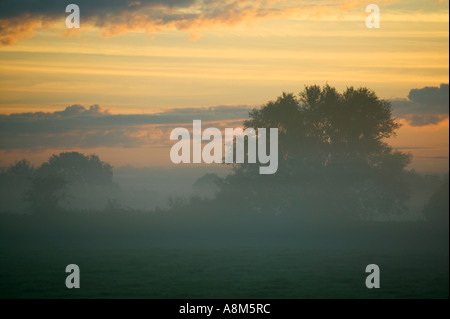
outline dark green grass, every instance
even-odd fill
[[[39,216],[0,216],[0,298],[449,298],[449,270],[448,229],[436,227],[427,223],[310,223],[287,219],[260,216],[250,218],[238,218],[203,215],[194,218],[190,215],[102,214],[83,215],[68,214],[43,217]],[[78,264],[81,270],[81,288],[68,290],[65,285],[67,264]],[[365,285],[367,264],[378,264],[381,269],[381,288],[369,290]]]
[[[12,244],[3,242],[0,258],[0,297],[5,298],[445,298],[449,298],[448,255],[420,252],[398,253],[366,252],[359,250],[315,249],[301,249],[277,247],[187,247],[183,249],[174,247],[161,247],[127,244],[113,246],[87,244],[30,243]],[[381,267],[381,289],[368,290],[365,286],[365,267],[373,262]],[[79,265],[81,272],[81,288],[68,290],[65,286],[65,266],[72,263]]]

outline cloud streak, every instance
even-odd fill
[[[40,150],[56,148],[94,148],[98,147],[111,148],[124,148],[154,146],[166,146],[170,144],[169,137],[171,130],[178,126],[190,128],[194,119],[202,120],[204,127],[208,125],[220,128],[240,126],[251,110],[251,106],[220,106],[205,108],[194,108],[172,109],[150,114],[112,114],[106,109],[98,105],[93,105],[87,108],[81,105],[76,104],[67,107],[63,110],[49,113],[40,112],[0,115],[0,150]],[[428,87],[411,90],[407,98],[392,101],[394,114],[399,118],[408,121],[411,126],[423,126],[431,124],[436,124],[449,117],[449,84],[441,84],[440,87]]]
[[[233,26],[244,22],[248,23],[265,19],[284,19],[301,16],[305,18],[317,19],[331,13],[342,18],[342,14],[360,5],[357,1],[348,0],[331,2],[327,1],[283,0],[162,0],[102,0],[98,1],[76,0],[81,12],[82,28],[86,26],[100,29],[104,36],[111,36],[127,32],[142,31],[149,33],[156,33],[168,30],[178,30],[188,32],[194,37],[204,30],[217,26]],[[18,39],[31,36],[34,30],[48,26],[66,18],[65,4],[55,0],[46,1],[22,0],[15,1],[9,0],[3,0],[0,4],[0,42],[4,45],[12,44]]]
[[[158,113],[150,114],[121,114],[117,115],[111,114],[105,109],[97,105],[86,108],[80,105],[72,105],[61,111],[50,113],[39,112],[33,113],[22,113],[7,115],[0,115],[0,150],[45,149],[66,147],[70,149],[75,147],[84,148],[107,147],[140,147],[148,145],[168,145],[170,130],[176,126],[183,124],[192,125],[192,120],[199,119],[205,122],[215,122],[215,127],[221,127],[230,122],[240,125],[243,119],[247,118],[251,108],[247,106],[221,106],[206,108],[173,109]]]

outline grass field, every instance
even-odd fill
[[[124,242],[119,245],[67,243],[25,243],[13,245],[3,242],[0,257],[0,298],[7,298],[449,298],[449,255],[411,252],[372,253],[359,250],[314,249],[275,247],[216,247],[212,246],[179,248],[167,246],[161,247],[143,243],[136,245]],[[365,286],[365,266],[372,263],[379,264],[381,271],[381,288],[369,290]],[[65,266],[72,263],[78,264],[81,272],[81,288],[68,290],[65,286]]]
[[[398,298],[449,298],[449,265],[448,230],[436,228],[426,223],[366,223],[342,224],[304,223],[290,219],[270,218],[264,219],[205,216],[154,216],[146,214],[90,215],[67,214],[46,219],[38,216],[0,215],[0,298]],[[67,289],[65,267],[70,264],[78,264],[81,272],[81,289]],[[381,271],[381,289],[367,289],[365,267],[370,264],[377,264]]]

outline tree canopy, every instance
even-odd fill
[[[41,175],[60,175],[69,183],[83,184],[88,185],[106,185],[112,183],[113,174],[111,165],[101,161],[97,155],[86,155],[76,152],[64,152],[57,155],[52,155],[47,162],[46,162],[39,167],[38,172]]]
[[[73,206],[77,207],[81,204],[91,205],[93,196],[96,198],[95,202],[98,204],[103,202],[102,193],[105,189],[113,187],[113,174],[111,165],[100,160],[98,156],[94,155],[86,155],[76,152],[64,152],[57,155],[53,155],[35,171],[31,180],[31,188],[26,192],[25,199],[28,201],[33,212],[42,214],[46,214],[56,212],[63,206]],[[63,200],[71,205],[62,205]]]
[[[240,196],[242,204],[250,211],[264,211],[280,213],[327,214],[361,215],[368,216],[378,213],[386,214],[401,211],[403,202],[407,199],[407,190],[402,179],[402,175],[410,160],[410,155],[393,150],[387,143],[386,139],[395,136],[395,132],[400,126],[393,117],[389,101],[380,100],[374,92],[366,88],[347,88],[342,94],[329,85],[322,86],[308,86],[298,95],[284,93],[274,101],[270,101],[261,107],[250,112],[250,118],[244,122],[244,127],[259,128],[279,128],[279,165],[278,172],[272,176],[259,176],[256,165],[246,163],[235,165],[234,173],[227,178],[222,186],[221,198],[225,199],[231,196]]]

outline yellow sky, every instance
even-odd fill
[[[207,16],[190,21],[151,23],[136,14],[132,18],[123,15],[113,21],[93,22],[86,20],[79,30],[68,32],[64,25],[65,12],[62,17],[51,20],[44,28],[34,28],[36,21],[31,18],[23,22],[24,31],[13,44],[0,46],[0,114],[61,110],[72,104],[90,105],[99,104],[116,114],[131,113],[150,113],[168,108],[201,107],[220,105],[260,105],[275,98],[283,91],[298,92],[307,84],[329,84],[341,90],[348,86],[366,86],[372,89],[383,99],[406,98],[410,90],[449,82],[449,56],[448,1],[380,1],[381,29],[367,29],[365,25],[365,4],[355,1],[274,1],[270,11],[261,9],[262,2],[257,9],[246,1],[239,2],[242,7],[249,6],[250,10],[241,10],[239,16],[223,13],[213,19]],[[423,169],[428,170],[439,167],[442,172],[448,165],[448,131],[448,120],[439,124],[422,127],[404,126],[399,133],[395,147],[410,147]],[[198,4],[177,10],[193,13],[206,9]],[[117,150],[107,157],[114,163],[125,164]],[[156,163],[162,163],[166,160],[161,152]],[[436,158],[430,165],[427,155]],[[98,151],[110,154],[113,149]],[[143,165],[140,160],[129,163]]]

